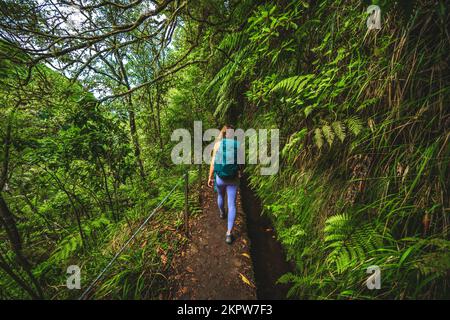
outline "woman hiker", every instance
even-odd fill
[[[208,186],[212,188],[214,184],[218,195],[217,199],[219,211],[219,215],[221,219],[225,219],[225,210],[224,203],[225,193],[227,196],[228,218],[227,230],[225,238],[226,243],[230,245],[233,241],[232,232],[236,214],[236,201],[239,182],[240,172],[238,164],[237,157],[239,146],[239,142],[234,137],[234,128],[230,125],[225,125],[220,132],[218,139],[214,146],[213,151],[212,158],[209,171]]]

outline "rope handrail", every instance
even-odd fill
[[[175,190],[183,179],[189,173],[185,173],[178,181],[169,192],[154,209],[138,228],[136,230],[133,234],[115,255],[110,261],[103,269],[89,286],[82,294],[77,300],[83,300],[105,273],[112,264],[113,264],[128,245],[136,236],[148,222],[161,206],[167,201],[170,196]]]

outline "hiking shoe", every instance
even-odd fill
[[[221,219],[225,219],[225,213],[221,211],[220,212],[219,216],[220,218]]]
[[[226,234],[226,238],[225,241],[227,244],[231,244],[233,241],[232,235],[230,234]]]

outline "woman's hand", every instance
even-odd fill
[[[209,176],[207,186],[212,188],[214,184],[214,180],[212,176]]]

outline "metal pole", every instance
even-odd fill
[[[189,186],[189,178],[188,171],[186,171],[185,176],[185,202],[184,217],[184,221],[185,233],[188,238],[189,236],[189,206],[188,202]]]
[[[136,236],[152,217],[162,206],[165,202],[179,185],[181,183],[181,179],[176,183],[171,190],[158,205],[150,214],[138,228],[122,247],[104,268],[100,273],[90,285],[82,294],[77,300],[83,300],[86,296],[91,290],[98,281],[100,280],[107,270],[117,259],[125,249],[127,246]]]
[[[202,164],[199,164],[198,183],[199,200],[200,206],[202,203]]]

